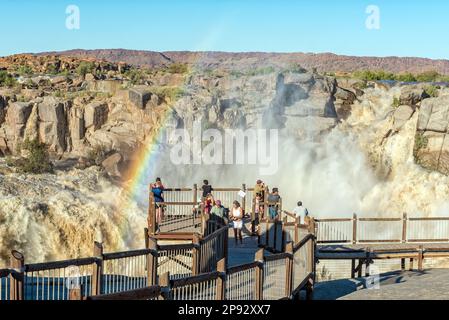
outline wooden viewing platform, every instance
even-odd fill
[[[24,256],[20,252],[12,251],[10,268],[0,269],[0,300],[132,299],[225,299],[230,300],[289,299],[298,298],[300,290],[305,290],[310,299],[317,277],[317,267],[329,261],[347,261],[351,263],[351,277],[362,276],[365,267],[365,275],[369,275],[367,267],[379,260],[401,260],[400,270],[405,271],[405,260],[409,261],[410,269],[414,269],[414,261],[419,270],[423,269],[424,260],[449,257],[449,217],[410,217],[405,213],[401,217],[375,218],[353,216],[346,218],[310,219],[309,226],[299,225],[299,219],[282,209],[282,202],[268,203],[265,192],[260,216],[256,215],[252,189],[243,184],[240,188],[214,188],[215,199],[221,199],[224,206],[231,207],[233,201],[239,198],[246,213],[243,245],[234,243],[233,233],[224,220],[206,213],[198,197],[199,189],[195,184],[192,188],[173,188],[164,190],[164,219],[157,224],[154,198],[151,191],[149,197],[148,226],[145,230],[145,248],[122,252],[104,253],[102,244],[95,243],[92,257],[26,265]],[[279,215],[275,220],[267,219],[269,206],[277,206]],[[240,190],[247,194],[243,199],[239,197]]]
[[[0,300],[12,300],[121,299],[246,299],[250,300],[273,299],[290,299],[299,296],[300,290],[306,290],[310,298],[315,277],[314,261],[315,237],[288,214],[280,211],[282,220],[266,220],[268,205],[275,205],[281,210],[282,203],[268,203],[265,196],[263,214],[259,217],[254,214],[254,205],[251,195],[252,190],[244,185],[240,188],[214,188],[214,195],[229,207],[242,189],[247,195],[240,201],[248,214],[245,219],[245,237],[242,245],[235,245],[232,232],[223,220],[206,214],[197,197],[198,187],[166,189],[164,195],[166,200],[163,204],[165,211],[164,219],[156,225],[154,197],[150,191],[148,221],[148,226],[145,230],[145,249],[111,253],[104,253],[101,243],[95,243],[93,257],[35,264],[25,264],[25,257],[19,252],[13,251],[10,269],[0,269]]]

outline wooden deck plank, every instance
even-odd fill
[[[235,243],[234,233],[232,228],[229,229],[228,256],[228,266],[234,266],[242,264],[250,263],[254,261],[257,250],[259,250],[257,237],[251,236],[250,232],[251,228],[251,224],[250,219],[245,219],[244,223],[244,227],[242,231],[243,237],[243,245]],[[266,254],[270,254],[267,251]]]

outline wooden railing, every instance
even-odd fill
[[[185,277],[173,279],[169,272],[160,276],[158,287],[148,288],[147,296],[142,289],[123,292],[118,296],[92,297],[92,299],[103,299],[120,297],[120,299],[152,299],[156,298],[174,300],[265,300],[298,298],[300,290],[305,289],[309,296],[314,282],[315,263],[314,259],[315,243],[315,238],[313,234],[308,234],[295,245],[291,243],[287,244],[286,252],[272,255],[264,256],[264,250],[260,249],[256,254],[254,262],[228,268],[224,258],[218,261],[213,271]]]
[[[258,241],[259,245],[272,252],[284,252],[286,248],[286,244],[290,242],[297,243],[306,235],[310,232],[314,233],[315,228],[313,219],[311,220],[310,225],[301,225],[299,219],[292,214],[284,210],[279,213],[279,218],[273,220],[265,219],[259,222],[258,229]]]
[[[0,269],[0,301],[3,300],[10,300],[10,284],[11,270],[9,269]]]
[[[120,292],[116,293],[99,295],[95,296],[91,296],[87,297],[87,300],[156,300],[163,299],[161,287],[157,285],[153,285],[155,286],[151,286],[130,291]]]
[[[102,244],[95,242],[92,257],[51,262],[25,264],[24,256],[20,252],[12,251],[10,268],[0,270],[0,300],[77,300],[89,297],[119,299],[131,292],[133,298],[145,299],[178,297],[188,293],[190,298],[213,299],[235,298],[241,294],[243,298],[286,298],[298,287],[303,288],[305,279],[310,277],[307,265],[315,263],[313,257],[314,247],[306,244],[315,242],[313,237],[303,237],[305,229],[298,225],[297,220],[287,221],[293,217],[280,212],[279,218],[283,218],[284,222],[264,220],[261,222],[267,225],[266,242],[260,244],[273,251],[284,251],[283,253],[269,257],[263,257],[263,249],[259,250],[255,263],[227,269],[228,228],[223,219],[206,214],[196,201],[188,202],[179,201],[191,191],[192,201],[197,195],[198,190],[195,185],[191,190],[173,189],[172,201],[165,201],[167,219],[159,226],[167,231],[156,232],[154,198],[150,191],[149,228],[145,228],[145,249],[110,253],[104,253]],[[242,188],[215,188],[214,192],[227,192],[231,194],[229,201],[242,189],[246,192],[250,191],[243,184]],[[281,289],[277,288],[280,282],[270,286],[269,281],[276,278],[284,281]],[[163,244],[162,240],[182,240],[177,244]],[[313,254],[311,259],[297,253],[305,251]],[[295,263],[304,270],[295,273]],[[235,288],[236,281],[246,280]],[[173,229],[176,225],[184,230]],[[248,205],[243,198],[243,207]],[[293,282],[299,277],[301,281]],[[272,223],[275,231],[271,231]],[[187,232],[185,226],[190,228]]]
[[[149,237],[148,229],[145,230],[146,242],[146,249],[109,253],[103,253],[103,246],[95,241],[93,257],[31,264],[25,264],[23,254],[13,250],[11,257],[11,269],[0,269],[0,300],[77,300],[83,297],[102,295],[114,295],[118,297],[120,292],[143,289],[156,284],[160,275],[169,271],[172,280],[214,271],[218,261],[227,257],[227,248],[228,226],[219,227],[203,238],[198,235],[194,236],[192,243],[168,245],[157,245],[157,239]]]
[[[175,234],[201,232],[202,228],[201,221],[201,199],[202,191],[196,183],[190,188],[164,188],[164,202],[158,204],[164,206],[164,218],[160,225],[156,227],[156,217],[154,205],[154,199],[150,188],[149,201],[148,223],[150,233],[163,237],[169,234]],[[231,208],[234,200],[238,200],[244,210],[245,214],[251,214],[251,219],[253,222],[253,232],[260,219],[268,216],[268,206],[264,206],[264,211],[260,213],[259,217],[255,216],[254,188],[247,188],[245,183],[240,187],[231,187],[227,188],[221,187],[214,187],[212,192],[214,199],[221,200],[222,205],[227,208]],[[268,191],[268,187],[265,187],[265,198],[262,203],[267,203]],[[241,198],[238,193],[242,190],[245,194],[245,197]],[[282,209],[282,205],[278,208]]]
[[[324,243],[393,243],[428,242],[449,242],[449,217],[409,217],[404,213],[402,217],[380,218],[360,218],[355,214],[350,218],[314,219],[317,227],[317,243]]]
[[[221,200],[223,206],[227,207],[231,207],[234,200],[239,200],[239,201],[246,212],[251,212],[252,208],[252,204],[253,194],[254,188],[247,188],[245,183],[240,187],[214,187],[212,193],[215,199]],[[194,203],[198,204],[201,200],[202,190],[197,184],[193,184],[192,188],[164,188],[164,200],[168,202],[176,203],[183,202]],[[246,192],[246,196],[242,198],[237,194],[241,191]]]

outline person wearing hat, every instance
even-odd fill
[[[254,188],[254,198],[258,195],[260,195],[263,199],[263,195],[265,187],[265,186],[262,180],[258,179]]]

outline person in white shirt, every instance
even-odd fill
[[[298,201],[297,205],[298,206],[293,209],[293,212],[298,219],[299,216],[300,220],[300,224],[305,224],[305,219],[308,214],[308,210],[304,207],[303,206],[301,201]]]
[[[236,246],[238,243],[238,239],[240,239],[240,243],[243,244],[242,230],[243,226],[243,211],[238,201],[233,201],[233,206],[230,213],[230,217],[233,222],[234,235]]]

